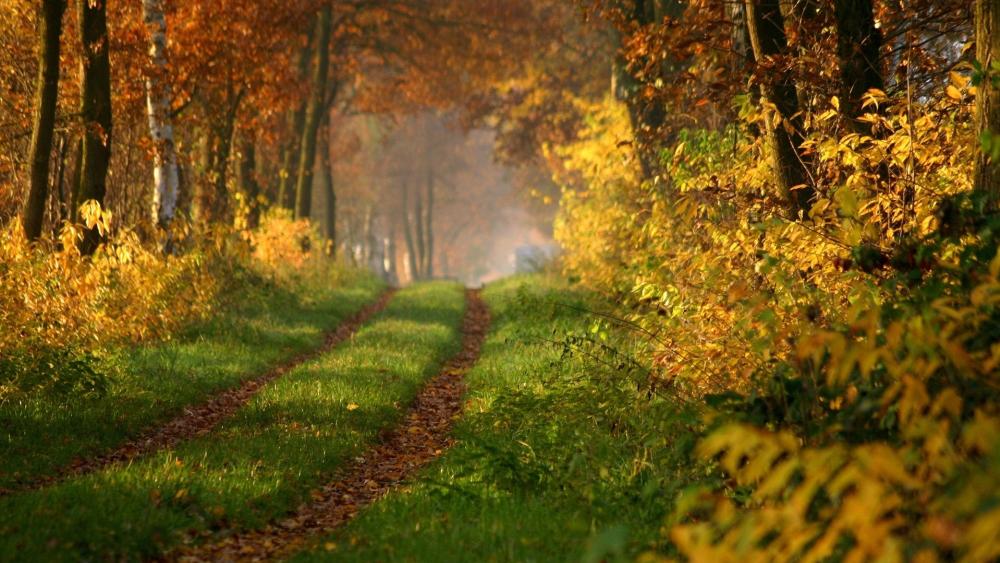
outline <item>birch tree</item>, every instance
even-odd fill
[[[174,136],[171,114],[171,90],[167,72],[167,27],[163,7],[163,0],[143,0],[142,5],[144,23],[149,35],[149,53],[153,68],[146,81],[147,103],[147,112],[150,134],[154,142],[154,163],[153,220],[163,229],[168,228],[176,213],[179,189],[179,178]]]

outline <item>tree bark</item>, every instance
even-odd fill
[[[66,135],[61,135],[58,151],[59,156],[54,185],[57,192],[57,214],[53,228],[54,233],[58,235],[58,230],[61,226],[62,222],[68,219],[69,203],[67,191],[65,186],[66,166],[66,159],[69,148],[69,140]]]
[[[289,113],[288,122],[291,138],[283,150],[277,202],[281,207],[294,211],[295,203],[295,182],[297,178],[297,160],[299,156],[300,143],[302,139],[308,100],[303,100],[294,111]],[[313,30],[309,31],[305,44],[300,50],[297,57],[298,76],[304,79],[307,75],[311,58],[311,44],[313,37]]]
[[[154,183],[152,217],[155,223],[162,229],[168,228],[176,213],[179,195],[179,175],[175,144],[175,138],[171,114],[171,89],[167,69],[167,26],[163,6],[163,0],[143,0],[142,5],[144,23],[148,31],[150,44],[149,53],[153,67],[152,74],[146,79],[147,107],[147,115],[150,133],[154,146]]]
[[[78,192],[82,176],[83,150],[83,140],[82,136],[73,140],[73,150],[72,159],[69,176],[67,180],[67,219],[71,221],[75,220],[76,216],[76,212],[79,205]]]
[[[880,50],[882,45],[881,32],[876,28],[875,23],[873,0],[836,0],[834,7],[838,36],[838,53],[841,81],[841,99],[842,109],[862,131],[870,132],[870,126],[856,120],[865,113],[862,107],[864,95],[871,89],[884,89],[884,81],[879,63]]]
[[[80,205],[89,200],[94,200],[103,205],[106,191],[107,174],[112,150],[112,120],[110,66],[106,8],[107,0],[90,0],[79,2],[79,30],[82,48],[81,67],[81,104],[80,113],[84,126],[81,174],[76,203]],[[86,255],[92,254],[103,239],[96,228],[85,230],[80,246],[81,252]]]
[[[975,113],[976,130],[981,138],[989,134],[995,139],[1000,132],[1000,92],[996,86],[1000,79],[993,65],[1000,67],[1000,0],[977,0],[975,16],[976,20],[976,58],[986,76],[978,86]],[[991,158],[987,151],[977,151],[974,172],[974,191],[986,197],[988,207],[992,210],[997,208],[1000,203],[1000,164]]]
[[[319,128],[326,108],[324,103],[326,94],[329,63],[329,48],[332,15],[330,5],[322,7],[317,24],[317,43],[316,60],[302,138],[296,189],[296,218],[307,219],[311,217],[311,204],[313,184],[313,171],[315,163],[316,145]]]
[[[60,43],[62,28],[62,19],[65,8],[65,0],[43,0],[40,10],[38,29],[38,57],[39,67],[36,91],[33,129],[29,153],[31,168],[29,193],[24,212],[23,225],[26,237],[30,240],[37,240],[41,235],[49,184],[50,161],[52,149],[58,93],[60,50]]]
[[[748,30],[745,5],[741,2],[726,2],[725,7],[727,17],[731,23],[732,27],[730,34],[732,46],[732,56],[733,70],[742,72],[753,57],[752,49],[748,35]]]
[[[773,104],[781,120],[777,127],[772,119],[766,119],[766,138],[772,157],[776,183],[779,194],[792,214],[797,217],[800,212],[808,212],[814,192],[808,180],[808,173],[805,161],[799,149],[804,140],[795,84],[793,80],[784,69],[776,69],[774,78],[762,81],[760,88],[763,102]],[[788,47],[779,0],[745,0],[748,29],[755,60],[758,66],[773,66],[776,57],[787,53]]]

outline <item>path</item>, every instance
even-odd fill
[[[113,450],[93,457],[79,459],[53,475],[39,477],[15,487],[0,489],[0,497],[14,493],[35,490],[58,483],[69,478],[89,474],[119,463],[126,463],[158,451],[171,448],[182,442],[207,433],[246,404],[267,384],[283,376],[301,364],[322,355],[349,338],[374,315],[385,309],[395,292],[394,288],[385,291],[376,301],[364,307],[327,334],[322,345],[279,364],[265,373],[244,382],[238,386],[219,393],[203,403],[186,408],[182,413],[164,424],[153,428]]]
[[[449,434],[453,422],[461,413],[465,373],[477,362],[490,322],[489,313],[477,290],[466,290],[467,305],[462,328],[462,348],[420,392],[401,426],[386,434],[381,442],[341,470],[339,479],[332,482],[313,495],[313,502],[302,507],[291,516],[261,529],[233,534],[217,542],[183,549],[168,554],[163,560],[188,562],[207,561],[257,561],[270,560],[286,556],[307,545],[310,539],[333,530],[355,516],[360,509],[383,496],[397,484],[438,456],[452,443]]]

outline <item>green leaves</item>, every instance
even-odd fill
[[[994,161],[1000,160],[1000,133],[987,130],[982,132],[979,138],[979,142],[980,150],[988,155],[989,158]]]

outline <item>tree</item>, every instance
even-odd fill
[[[167,25],[163,7],[163,0],[143,0],[142,5],[144,23],[148,31],[150,47],[149,52],[153,68],[146,80],[147,104],[147,112],[150,134],[154,143],[154,161],[153,220],[160,227],[164,229],[168,228],[175,215],[179,194],[179,177],[171,112],[171,84],[167,71]]]
[[[667,120],[667,106],[662,99],[651,99],[645,95],[645,84],[666,81],[675,70],[673,63],[669,58],[647,65],[641,65],[627,57],[625,52],[633,42],[642,43],[645,39],[644,29],[659,27],[665,18],[679,18],[683,14],[684,4],[676,0],[632,0],[617,7],[624,20],[618,24],[622,28],[618,32],[619,53],[615,62],[615,94],[629,107],[629,115],[637,144],[637,154],[644,178],[652,178],[658,171],[659,150],[666,142],[663,129]]]
[[[321,156],[320,160],[321,180],[325,196],[324,223],[328,255],[332,256],[336,254],[337,239],[336,235],[337,213],[337,195],[335,190],[330,150],[330,133],[331,121],[328,112],[325,116],[325,131],[319,148]]]
[[[415,249],[416,253],[415,258],[416,269],[413,274],[415,279],[424,279],[426,275],[425,267],[426,247],[425,225],[424,198],[418,186],[415,195],[414,214],[415,234],[414,232]]]
[[[246,131],[242,134],[238,175],[239,183],[248,207],[247,226],[252,229],[259,225],[260,213],[260,198],[261,190],[257,175],[256,142],[253,131]]]
[[[997,72],[1000,67],[1000,0],[976,0],[975,22],[976,28],[976,59],[982,70],[984,77],[978,87],[975,112],[976,129],[982,139],[992,139],[988,144],[996,143],[1000,129],[1000,95]],[[986,151],[977,151],[974,172],[974,190],[987,197],[991,208],[995,208],[1000,200],[1000,164]]]
[[[814,191],[808,180],[808,172],[799,148],[803,142],[802,123],[798,115],[799,110],[795,83],[785,68],[781,68],[778,58],[787,53],[788,47],[780,0],[745,0],[749,36],[757,66],[773,75],[762,79],[760,83],[762,102],[766,105],[772,105],[777,115],[775,120],[766,119],[766,139],[773,163],[775,179],[779,194],[793,214],[797,216],[799,212],[808,212]]]
[[[42,0],[38,29],[39,48],[38,55],[39,66],[35,100],[34,119],[29,155],[31,170],[29,194],[24,213],[24,228],[26,237],[30,240],[36,240],[41,234],[45,205],[48,194],[50,159],[52,149],[59,81],[60,42],[62,29],[62,19],[65,8],[65,0]]]
[[[849,117],[855,120],[863,114],[863,96],[871,89],[884,89],[884,82],[879,63],[882,40],[881,33],[875,24],[873,0],[835,0],[834,11],[837,24],[837,47],[841,80],[841,101],[843,109]]]
[[[84,128],[81,174],[76,203],[82,203],[92,200],[103,204],[106,191],[107,175],[112,149],[111,73],[109,55],[109,41],[107,29],[107,0],[89,0],[79,2],[79,31],[82,49],[81,64],[81,100],[80,113]],[[92,254],[101,241],[102,235],[95,227],[85,230],[80,247],[83,254]]]
[[[434,258],[434,231],[433,227],[435,184],[434,170],[430,160],[428,160],[427,181],[426,189],[427,193],[426,207],[424,211],[424,224],[423,231],[425,239],[422,271],[424,278],[432,278],[434,274],[433,266]]]
[[[311,214],[311,200],[313,185],[313,171],[315,160],[318,133],[326,110],[325,104],[329,63],[329,50],[332,16],[331,9],[328,4],[321,9],[317,24],[316,64],[314,70],[300,149],[299,165],[296,189],[296,218],[309,218]]]
[[[288,126],[290,134],[290,138],[283,147],[277,204],[289,210],[294,210],[295,202],[295,192],[294,188],[297,175],[293,173],[293,166],[297,172],[297,159],[300,153],[300,142],[302,138],[308,100],[304,98],[288,116]],[[310,30],[304,45],[298,50],[296,66],[298,70],[297,77],[302,79],[306,77],[311,59],[310,45],[312,40],[312,30]]]
[[[401,216],[405,242],[407,247],[407,263],[411,280],[415,280],[420,278],[419,270],[418,255],[411,224],[409,205],[409,178],[403,178]]]

